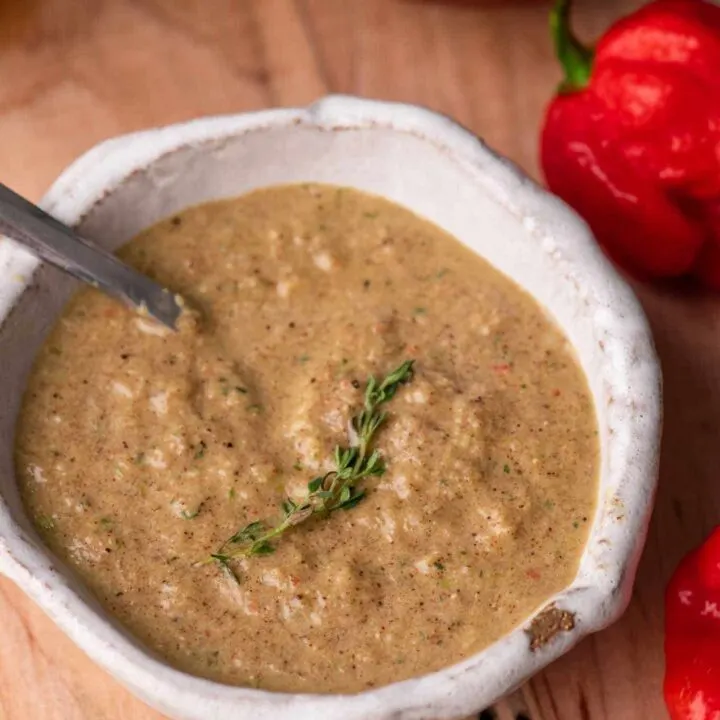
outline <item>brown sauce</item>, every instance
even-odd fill
[[[119,252],[124,259],[179,292],[201,310],[203,320],[169,334],[90,289],[74,296],[37,359],[19,422],[16,459],[24,501],[48,545],[77,571],[105,607],[145,643],[180,669],[223,682],[285,691],[354,692],[436,670],[463,659],[507,633],[574,578],[594,510],[599,459],[594,409],[585,378],[567,341],[532,298],[443,231],[391,202],[348,189],[311,185],[268,188],[240,198],[194,207],[145,231]],[[239,585],[212,565],[196,565],[247,521],[274,516],[284,495],[300,496],[311,477],[330,468],[333,446],[347,441],[347,420],[362,403],[362,390],[370,373],[380,376],[412,357],[416,375],[388,404],[389,417],[377,440],[388,471],[363,483],[368,495],[355,509],[307,522],[282,536],[274,554],[236,562]]]

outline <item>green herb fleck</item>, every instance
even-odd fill
[[[310,360],[310,356],[307,354],[303,354],[298,357],[298,362],[302,364],[306,363]]]
[[[444,276],[448,274],[449,270],[446,268],[441,268],[436,274],[436,278],[439,279],[443,278]]]
[[[262,412],[262,406],[259,404],[250,404],[247,408],[248,411],[254,414],[258,414]]]
[[[298,471],[302,471],[303,470],[303,466],[300,462],[296,462],[295,464],[294,462],[293,468]]]
[[[108,517],[102,517],[98,520],[99,524],[105,528],[111,528],[113,524],[113,522],[112,518]]]
[[[511,469],[509,465],[508,464],[504,464],[503,467],[503,471],[504,473],[509,474],[511,471]]]
[[[553,500],[547,499],[544,503],[544,507],[549,510],[552,510],[555,506],[555,504]]]
[[[236,496],[236,489],[233,487],[228,491],[228,495],[229,499],[234,499]]]
[[[445,566],[444,565],[440,560],[436,560],[433,564],[433,565],[437,570],[441,572],[445,570]]]
[[[143,463],[145,458],[145,454],[144,452],[140,452],[138,453],[137,453],[134,459],[134,463],[139,465]]]
[[[426,315],[428,310],[424,307],[415,307],[413,311],[413,314],[417,316],[420,315]]]
[[[37,518],[37,525],[42,529],[46,531],[54,530],[55,526],[54,520],[50,516],[42,515]]]
[[[196,446],[196,450],[194,454],[194,459],[197,460],[202,459],[205,455],[206,450],[207,446],[205,442],[201,440],[199,444]]]
[[[364,211],[363,214],[364,217],[370,219],[375,219],[377,218],[379,214],[377,211],[373,212]]]
[[[372,375],[366,384],[363,409],[351,419],[352,431],[351,445],[344,447],[339,445],[335,447],[333,456],[335,468],[323,475],[315,477],[308,482],[305,497],[298,501],[286,497],[282,502],[280,519],[274,524],[264,520],[250,522],[226,540],[216,553],[210,555],[203,563],[214,562],[227,574],[237,580],[239,579],[230,566],[230,561],[237,558],[270,554],[276,551],[272,541],[290,529],[316,515],[324,517],[337,510],[348,510],[361,502],[365,495],[365,491],[357,487],[358,482],[370,476],[378,476],[384,474],[385,468],[379,451],[370,447],[376,433],[386,420],[387,413],[380,407],[392,399],[401,385],[407,383],[412,377],[413,360],[403,363],[379,382]]]
[[[188,520],[192,519],[198,516],[199,512],[200,512],[200,508],[199,508],[194,511],[190,511],[184,510],[181,511],[180,515],[183,519]]]
[[[578,521],[574,521],[573,523],[573,527],[576,529],[578,529],[580,524],[579,523]]]
[[[220,553],[210,555],[211,560],[217,564],[226,576],[238,583],[240,583],[240,577],[231,566],[230,563],[231,558]]]

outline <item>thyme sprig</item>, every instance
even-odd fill
[[[358,483],[366,477],[382,475],[386,469],[379,451],[371,447],[375,435],[386,419],[387,413],[380,408],[393,398],[400,386],[411,379],[414,360],[407,360],[379,382],[371,375],[365,388],[363,409],[351,419],[348,446],[336,445],[333,455],[335,468],[321,476],[314,477],[307,485],[305,496],[299,501],[286,497],[281,504],[282,513],[276,525],[264,520],[250,522],[230,537],[206,562],[216,562],[227,574],[238,579],[230,565],[231,560],[273,553],[276,548],[273,541],[287,531],[315,516],[326,516],[337,510],[348,510],[356,506],[365,496],[365,490],[359,488]]]

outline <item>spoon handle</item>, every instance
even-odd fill
[[[23,245],[38,257],[82,281],[100,289],[135,309],[149,314],[171,329],[175,329],[181,310],[175,295],[152,280],[123,263],[113,255],[77,235],[74,231],[0,183],[0,233]]]

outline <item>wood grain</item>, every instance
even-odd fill
[[[536,143],[542,108],[560,77],[545,33],[548,3],[541,0],[450,3],[387,0],[0,0],[0,180],[36,199],[68,162],[98,141],[115,134],[204,115],[307,102],[327,92],[342,92],[422,103],[456,117],[536,177],[538,173]],[[652,323],[665,372],[666,421],[659,498],[632,602],[621,622],[587,640],[497,708],[502,720],[522,711],[532,720],[663,720],[666,716],[661,700],[663,587],[677,560],[720,519],[720,497],[714,482],[720,457],[717,429],[720,423],[720,303],[676,289],[637,289]],[[0,579],[0,720],[156,720],[161,717],[131,696],[75,648],[12,583]],[[588,37],[600,33],[615,16],[640,5],[639,0],[581,1],[577,24]]]

